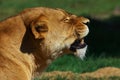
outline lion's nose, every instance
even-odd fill
[[[90,23],[89,19],[83,17],[79,17],[75,19],[75,26],[76,24],[75,28],[75,32],[78,38],[81,38],[79,39],[83,38],[88,35],[89,31],[89,29],[87,25],[86,25],[89,21]]]
[[[85,24],[90,22],[90,20],[84,17],[78,17],[77,20],[80,21]]]

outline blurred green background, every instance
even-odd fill
[[[71,71],[79,73],[91,71],[93,71],[99,68],[109,66],[120,67],[120,25],[120,0],[0,0],[0,20],[4,20],[6,18],[14,15],[17,14],[26,8],[37,7],[44,6],[42,7],[61,8],[71,13],[75,14],[79,16],[84,16],[90,19],[90,23],[88,24],[90,31],[89,35],[85,38],[86,42],[89,46],[87,53],[87,57],[86,60],[82,61],[72,55],[66,55],[61,57],[56,60],[48,67],[46,71],[52,71],[56,70],[67,71]],[[76,63],[77,61],[77,65]]]

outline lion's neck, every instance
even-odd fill
[[[33,59],[31,59],[32,63],[33,64],[34,64],[33,68],[34,72],[33,73],[35,72],[34,76],[35,74],[35,76],[38,75],[39,72],[39,74],[48,66],[49,56],[45,56],[47,55],[41,50],[39,49],[41,49],[40,46],[40,40],[39,40],[34,39],[34,36],[30,34],[32,34],[29,28],[28,28],[26,32],[25,33],[24,38],[23,36],[22,42],[20,48],[20,50],[24,56],[26,54]]]
[[[52,61],[50,59],[46,59],[44,56],[43,58],[41,54],[41,56],[37,56],[39,55],[37,54],[32,55],[34,56],[34,65],[35,63],[34,70],[34,76],[39,76],[48,66],[49,65],[48,60]]]

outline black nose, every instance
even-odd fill
[[[71,51],[76,52],[76,49],[80,49],[85,47],[86,45],[86,43],[82,44],[80,44],[81,40],[79,39],[77,39],[71,44],[70,49]]]

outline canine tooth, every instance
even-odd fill
[[[80,44],[84,44],[84,39],[82,39],[80,43]]]

